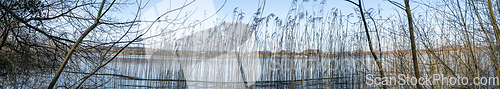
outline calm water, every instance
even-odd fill
[[[222,88],[239,89],[248,87],[260,89],[265,88],[352,88],[356,89],[361,88],[373,88],[381,86],[369,86],[365,84],[367,74],[371,74],[378,75],[378,69],[370,56],[324,57],[319,58],[315,57],[307,58],[209,58],[187,57],[158,57],[136,56],[121,56],[113,61],[84,83],[83,88],[92,88],[96,87],[103,88],[188,88],[195,89],[199,88],[218,89]],[[382,59],[382,63],[387,76],[393,76],[398,74],[413,75],[412,71],[406,68],[412,66],[411,60],[400,60],[412,58],[408,55],[401,56],[378,56]],[[427,64],[437,63],[427,60],[433,58],[424,54],[419,57],[422,65],[419,65],[423,74],[442,73],[434,71],[444,71],[442,67]],[[66,82],[72,83],[86,74],[78,73],[63,73],[64,77],[60,80],[58,85],[72,85],[70,84],[61,84]],[[75,67],[79,67],[77,71],[85,71],[86,73],[95,68],[96,63],[80,62],[74,62],[80,64]],[[452,70],[460,66],[459,60],[444,60]],[[480,58],[479,62],[486,65],[491,65],[486,58]],[[397,88],[411,88],[415,86],[389,86]],[[493,69],[483,68],[486,73],[493,72]],[[430,70],[430,67],[439,67],[435,70]],[[452,56],[446,57],[440,56],[444,58],[452,58]],[[492,75],[483,75],[487,77]]]
[[[360,88],[368,86],[359,86],[358,84],[364,83],[364,77],[361,73],[365,73],[374,72],[369,68],[375,68],[367,57],[344,57],[340,58],[336,57],[310,58],[242,58],[238,60],[238,58],[208,58],[156,57],[132,56],[122,56],[107,65],[107,69],[100,70],[98,74],[94,76],[92,81],[84,82],[90,86],[93,82],[97,83],[101,83],[103,88],[211,88],[215,89],[224,88],[243,88],[247,87],[254,88]]]

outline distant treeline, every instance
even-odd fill
[[[284,50],[277,52],[265,51],[243,52],[238,54],[243,55],[248,55],[242,57],[247,57],[276,58],[285,57],[287,58],[294,57],[298,58],[303,57],[329,57],[352,56],[369,56],[370,52],[368,51],[358,50],[342,52],[333,52],[335,53],[327,52],[323,52],[322,50],[314,49],[309,49],[301,52],[293,52],[288,50]],[[237,53],[233,52],[219,51],[201,51],[169,50],[161,50],[159,51],[155,51],[150,55],[157,56],[174,57],[178,56],[183,57],[236,57]],[[418,54],[425,54],[430,51],[437,53],[444,52],[462,52],[466,51],[466,47],[456,45],[454,46],[445,46],[432,49],[422,49],[418,50]],[[127,47],[119,54],[124,55],[147,55],[144,47]],[[410,54],[412,50],[397,50],[393,51],[388,51],[376,52],[376,54],[389,55],[394,55],[400,53],[406,54]],[[483,50],[487,50],[489,47],[477,47],[475,51]],[[122,47],[113,47],[112,52],[120,49]],[[247,56],[250,54],[254,54],[255,55]],[[229,55],[222,55],[227,54]]]

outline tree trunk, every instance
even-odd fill
[[[409,0],[406,0],[404,1],[405,5],[406,10],[405,8],[405,10],[407,14],[409,29],[411,45],[412,58],[413,62],[414,72],[417,79],[420,79],[420,75],[418,65],[418,63],[416,51],[416,46],[414,33],[412,17],[411,10],[409,3]],[[417,87],[418,89],[422,89],[422,88],[421,84],[417,82]]]

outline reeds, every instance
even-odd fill
[[[252,19],[246,24],[244,20],[245,12],[235,7],[232,21],[214,21],[215,26],[207,26],[204,31],[195,31],[193,27],[204,23],[198,22],[190,22],[186,19],[191,15],[182,15],[176,14],[176,21],[172,22],[152,21],[158,24],[169,26],[156,28],[151,25],[147,25],[159,33],[137,32],[133,34],[153,34],[146,37],[134,36],[135,40],[124,42],[114,40],[107,44],[100,44],[89,42],[83,42],[88,46],[82,47],[75,46],[71,48],[62,42],[51,42],[57,45],[52,49],[44,49],[19,43],[10,43],[2,48],[1,64],[5,64],[0,71],[6,82],[0,82],[1,87],[14,88],[37,87],[28,85],[47,86],[50,78],[45,78],[55,71],[53,66],[61,66],[61,76],[58,83],[53,83],[50,87],[76,88],[81,87],[87,88],[110,87],[126,88],[135,87],[160,88],[311,88],[499,88],[493,84],[479,85],[449,85],[442,83],[431,85],[368,85],[366,76],[371,75],[375,77],[395,77],[401,74],[411,77],[430,77],[434,74],[441,74],[445,77],[466,77],[470,79],[477,77],[500,77],[499,64],[500,32],[498,28],[498,18],[499,0],[489,0],[485,1],[467,0],[413,1],[405,0],[404,5],[397,2],[390,1],[382,3],[393,3],[398,10],[394,10],[395,14],[384,16],[371,7],[361,7],[363,3],[355,3],[358,7],[355,13],[346,13],[334,8],[325,8],[326,1],[293,0],[285,17],[280,17],[273,14],[263,14],[266,6],[265,1],[259,3],[257,12],[246,16]],[[105,56],[111,53],[117,55],[127,46],[135,42],[143,42],[138,47],[144,47],[146,56],[122,56],[115,59]],[[13,37],[25,38],[32,34],[18,32],[24,30],[2,30],[3,34],[14,34],[2,38],[9,41],[18,42]],[[16,60],[30,57],[46,58],[51,60]],[[51,56],[43,55],[37,51],[52,52]],[[421,6],[422,8],[413,9],[411,2]],[[161,38],[162,42],[154,42],[149,39]],[[127,28],[135,28],[135,24],[127,24]],[[314,9],[306,9],[308,5],[314,5]],[[64,59],[74,58],[75,59],[63,61],[63,56],[68,56]],[[64,68],[64,63],[68,63],[69,68]],[[180,39],[171,35],[182,35]],[[134,23],[152,23],[139,21]],[[25,42],[34,41],[26,38]],[[193,34],[186,34],[182,32],[190,32]],[[122,49],[113,46],[124,47]],[[97,41],[104,39],[93,39]]]

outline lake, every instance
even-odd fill
[[[254,88],[361,88],[370,86],[361,86],[364,82],[364,78],[363,74],[372,73],[371,68],[375,68],[371,62],[364,60],[370,58],[362,56],[340,57],[330,57],[292,58],[206,58],[184,57],[156,57],[134,56],[121,56],[108,65],[104,70],[100,70],[96,75],[92,76],[91,81],[87,80],[84,85],[89,85],[86,87],[93,87],[97,84],[101,84],[105,88],[211,88],[215,89],[226,88],[243,88],[247,87]],[[81,67],[87,64],[85,62],[81,62]],[[93,67],[87,67],[88,70]],[[80,68],[84,70],[87,68]]]

